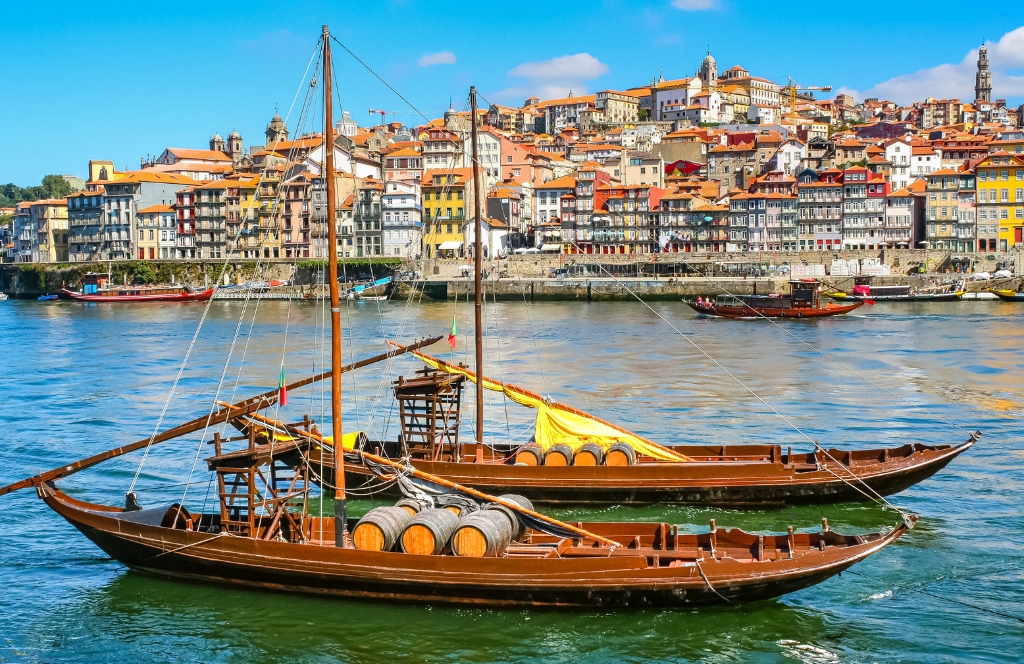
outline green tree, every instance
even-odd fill
[[[51,174],[44,177],[40,185],[29,187],[22,187],[12,183],[0,185],[0,207],[13,207],[21,202],[38,200],[48,198],[64,198],[73,191],[71,185],[60,175]]]
[[[64,198],[69,195],[73,191],[69,182],[59,175],[46,175],[43,179],[41,185],[45,192],[48,198]]]

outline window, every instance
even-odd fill
[[[507,156],[507,163],[512,163],[512,156]]]

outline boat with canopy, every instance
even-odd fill
[[[703,315],[732,318],[820,318],[848,313],[866,303],[861,301],[840,305],[829,302],[820,302],[821,283],[813,279],[801,279],[789,281],[790,293],[786,294],[733,296],[731,303],[720,303],[713,299],[705,301],[685,300],[688,306]]]
[[[510,494],[496,496],[418,469],[406,459],[395,460],[368,450],[366,435],[342,431],[342,374],[430,346],[440,338],[429,338],[343,367],[337,251],[329,251],[331,369],[286,385],[283,372],[279,388],[233,403],[214,401],[209,412],[182,424],[134,442],[0,488],[0,495],[31,487],[47,505],[110,556],[137,571],[203,584],[233,585],[323,596],[510,607],[659,607],[733,603],[770,598],[826,580],[890,544],[912,527],[917,516],[902,512],[896,527],[855,536],[833,532],[825,519],[811,531],[765,535],[718,527],[712,520],[706,533],[687,534],[664,522],[595,523],[559,521],[534,510],[528,498]],[[198,433],[202,436],[179,501],[142,506],[134,487],[152,447]],[[145,452],[121,507],[80,500],[59,489],[56,482],[96,465],[140,450]],[[331,437],[322,435],[308,416],[293,424],[260,413],[286,404],[288,392],[330,380]],[[346,468],[357,465],[368,469],[379,482],[400,485],[405,498],[393,506],[380,506],[358,519],[347,516]],[[339,43],[325,25],[316,50],[324,73],[306,95],[322,90],[324,143],[333,135],[332,42]],[[205,459],[216,501],[214,511],[194,511],[185,505],[197,460],[210,442],[214,452]],[[328,211],[337,209],[332,150],[324,149],[321,163]],[[333,493],[333,515],[310,507],[317,482]],[[325,484],[322,450],[342,448],[332,457],[334,483]],[[578,424],[559,411],[549,418],[552,427]],[[206,434],[220,425],[233,426],[241,434],[225,436],[217,429],[209,442]],[[439,371],[425,377],[449,397]],[[330,247],[337,246],[337,225],[328,222]],[[471,88],[472,118],[476,118],[476,92]],[[414,384],[407,396],[415,396],[423,386]]]

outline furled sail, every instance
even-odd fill
[[[539,395],[514,385],[499,382],[483,376],[483,388],[501,393],[514,402],[537,410],[535,426],[535,442],[545,451],[555,444],[567,444],[574,452],[586,443],[595,443],[607,451],[613,444],[621,442],[629,445],[639,454],[666,461],[689,461],[687,457],[582,411],[554,402],[547,401]],[[454,375],[461,375],[476,383],[476,375],[467,369],[449,364],[441,360],[413,350],[412,353],[430,367]]]

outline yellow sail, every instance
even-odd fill
[[[620,442],[628,444],[639,454],[666,461],[688,461],[687,457],[632,433],[599,420],[593,416],[560,404],[547,402],[539,396],[516,386],[495,381],[484,376],[482,385],[486,389],[502,393],[513,402],[538,410],[535,425],[535,442],[545,451],[555,444],[567,444],[574,452],[585,443],[595,443],[606,451],[614,444]],[[430,367],[454,375],[461,375],[476,383],[476,374],[461,367],[454,366],[419,352],[411,352]]]

